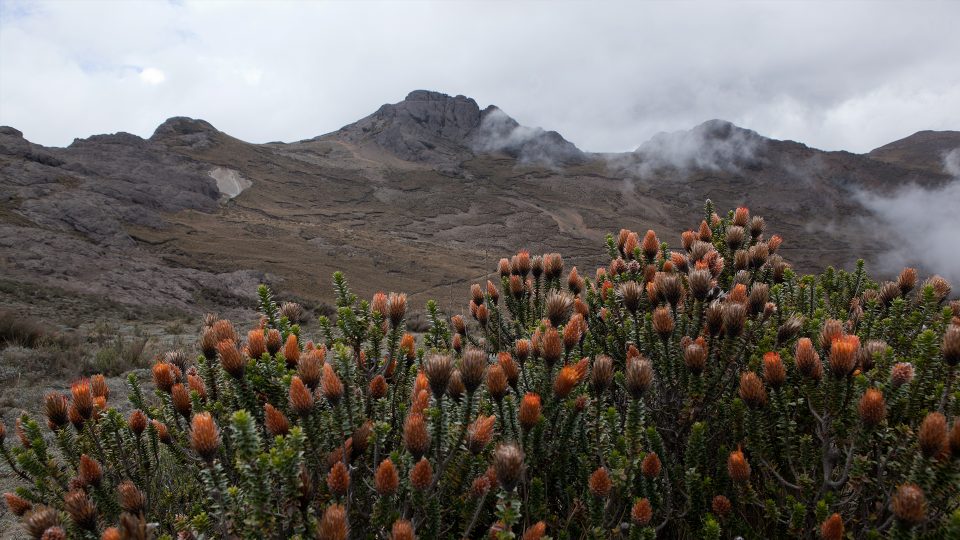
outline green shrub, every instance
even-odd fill
[[[406,296],[379,293],[370,301],[358,299],[336,273],[337,323],[321,317],[319,332],[311,342],[280,311],[266,286],[259,289],[262,325],[239,337],[231,322],[207,318],[196,360],[172,353],[153,366],[154,398],[148,402],[134,377],[130,377],[133,412],[125,418],[110,404],[102,377],[76,382],[70,399],[57,393],[46,397],[47,423],[53,434],[49,447],[38,422],[24,415],[17,430],[21,443],[2,446],[9,467],[25,482],[7,501],[35,538],[57,526],[69,537],[138,538],[393,538],[543,537],[572,538],[956,538],[960,531],[960,395],[955,386],[960,355],[960,304],[946,304],[950,284],[935,276],[918,287],[915,272],[907,268],[896,282],[874,283],[862,269],[797,276],[776,253],[781,239],[765,236],[763,221],[742,208],[720,219],[709,204],[700,230],[682,233],[680,250],[670,252],[651,230],[643,237],[626,230],[607,240],[610,264],[589,277],[565,270],[559,254],[532,257],[524,251],[499,263],[498,277],[470,289],[470,320],[442,317],[431,301],[419,348],[406,330]]]

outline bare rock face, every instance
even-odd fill
[[[156,129],[150,140],[156,142],[160,142],[173,147],[178,146],[196,150],[208,148],[215,144],[215,138],[220,132],[207,121],[185,117],[174,117],[167,120]]]
[[[491,106],[482,111],[473,99],[460,95],[453,97],[437,92],[417,90],[410,93],[402,102],[384,105],[373,114],[324,137],[346,141],[355,144],[373,144],[405,160],[445,166],[455,165],[480,153],[503,153],[520,161],[531,163],[567,163],[584,160],[583,153],[557,133],[522,126],[496,107]]]

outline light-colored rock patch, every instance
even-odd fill
[[[209,172],[209,175],[216,181],[217,187],[221,194],[227,198],[232,199],[251,186],[252,182],[248,179],[244,178],[238,171],[221,167],[216,167]]]

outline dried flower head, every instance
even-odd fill
[[[8,508],[15,516],[22,516],[33,507],[32,503],[13,493],[8,492],[3,495]]]
[[[738,337],[743,331],[747,317],[747,313],[746,308],[743,304],[734,302],[727,302],[723,304],[722,318],[723,324],[723,329],[726,335],[730,337]]]
[[[448,355],[442,354],[431,354],[424,360],[424,372],[427,377],[433,395],[438,399],[442,397],[446,391],[453,368],[452,358]]]
[[[591,372],[591,385],[597,395],[601,394],[611,385],[613,378],[613,359],[605,355],[598,355],[594,361]]]
[[[103,475],[102,467],[98,462],[86,454],[82,454],[79,461],[78,470],[78,478],[83,486],[97,486],[99,485]]]
[[[823,369],[821,361],[813,346],[812,342],[809,338],[803,337],[798,340],[795,349],[795,362],[800,373],[807,377],[817,380],[821,378]]]
[[[322,378],[323,368],[325,364],[326,349],[322,346],[320,349],[304,350],[300,356],[297,366],[297,373],[306,385],[312,390],[317,388]]]
[[[138,436],[146,430],[147,424],[147,417],[141,410],[136,409],[129,414],[128,424],[132,432]]]
[[[403,321],[406,314],[407,304],[407,295],[404,293],[398,293],[390,292],[388,299],[388,312],[390,323],[395,328],[400,326]]]
[[[921,523],[925,520],[926,508],[926,502],[923,490],[915,484],[905,484],[899,486],[891,501],[891,508],[895,516],[900,520],[910,525],[916,525]]]
[[[658,476],[661,470],[662,465],[658,455],[654,452],[649,452],[644,458],[641,464],[641,470],[644,476],[651,478]]]
[[[545,311],[547,317],[553,327],[558,327],[566,323],[570,316],[573,305],[573,298],[570,294],[563,292],[551,292],[547,297]]]
[[[672,334],[674,327],[674,321],[670,309],[664,306],[662,306],[655,309],[652,319],[653,329],[662,339],[666,339]]]
[[[698,338],[687,345],[683,348],[684,362],[687,368],[694,374],[699,374],[705,369],[708,353],[705,342],[702,338]]]
[[[942,344],[942,355],[945,362],[949,366],[954,367],[960,364],[960,326],[956,325],[950,325],[945,332]]]
[[[468,348],[464,354],[461,363],[461,376],[467,392],[472,394],[482,383],[485,371],[487,367],[487,354],[481,350],[474,348]]]
[[[728,515],[732,507],[731,501],[726,497],[722,495],[716,495],[712,500],[711,506],[713,513],[722,519]]]
[[[739,389],[739,395],[748,406],[754,409],[763,407],[767,401],[767,394],[763,384],[759,378],[754,372],[749,371],[741,374]]]
[[[342,459],[335,462],[331,468],[326,478],[326,482],[330,492],[337,496],[342,496],[346,495],[350,484],[350,477],[349,472]]]
[[[626,366],[626,387],[628,391],[634,399],[640,399],[653,382],[653,368],[650,360],[642,356],[629,357]]]
[[[66,426],[69,422],[69,418],[68,414],[69,406],[66,396],[58,392],[51,392],[45,395],[44,403],[46,415],[49,427],[53,430],[57,430]]]
[[[497,479],[502,488],[508,492],[512,491],[519,481],[523,473],[524,467],[524,453],[518,446],[512,443],[508,443],[498,446],[494,452],[493,460],[493,464]]]
[[[56,510],[47,506],[43,506],[37,505],[32,510],[25,514],[23,524],[28,533],[35,539],[41,539],[43,535],[48,529],[60,526],[60,520],[59,515]]]
[[[928,458],[935,457],[941,450],[947,442],[947,425],[945,416],[938,412],[931,412],[924,418],[919,429],[918,440],[921,451],[924,456]]]
[[[120,483],[117,488],[118,497],[121,507],[125,511],[133,513],[139,513],[145,510],[145,498],[143,494],[132,481],[127,480]]]

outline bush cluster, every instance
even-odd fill
[[[861,262],[853,273],[828,268],[822,275],[797,275],[777,253],[781,238],[764,234],[764,220],[741,207],[721,218],[708,201],[700,227],[682,233],[679,250],[671,251],[651,230],[642,236],[625,229],[607,239],[610,264],[585,277],[554,253],[534,257],[524,251],[499,262],[496,277],[469,290],[469,315],[446,318],[429,302],[427,331],[416,338],[406,330],[406,295],[377,293],[369,302],[351,293],[341,273],[335,274],[336,322],[320,317],[320,331],[312,341],[301,335],[294,304],[276,305],[267,287],[260,287],[261,324],[241,336],[229,321],[207,317],[195,357],[171,352],[152,367],[155,396],[146,396],[133,376],[127,415],[113,406],[102,375],[75,382],[69,396],[51,392],[45,399],[46,428],[25,414],[14,429],[20,444],[2,443],[3,457],[24,485],[5,498],[33,538],[395,538],[761,538],[957,538],[960,533],[960,397],[955,380],[960,354],[960,302],[949,303],[950,284],[936,275],[919,285],[916,271],[906,268],[896,281],[877,283],[867,276]]]

